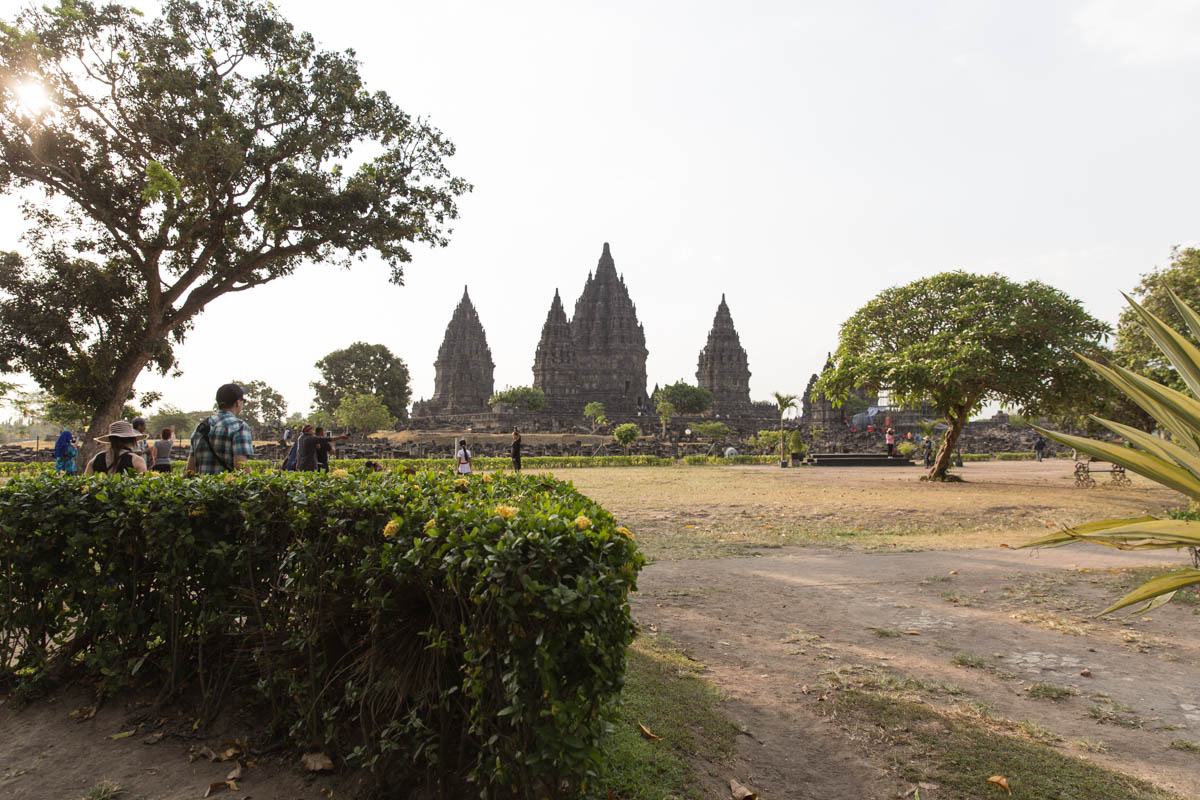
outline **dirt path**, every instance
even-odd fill
[[[1012,720],[1029,720],[1063,737],[1061,748],[1187,796],[1200,796],[1200,756],[1166,748],[1172,738],[1200,739],[1200,645],[1195,606],[1172,604],[1128,623],[1088,618],[1120,593],[1116,584],[1131,577],[1122,570],[1143,565],[1178,566],[1179,555],[1070,548],[1038,552],[1001,549],[912,553],[863,554],[790,548],[769,557],[683,561],[651,565],[644,571],[633,607],[644,632],[667,636],[708,667],[708,678],[728,693],[728,712],[748,731],[740,746],[749,782],[767,798],[819,798],[823,800],[898,797],[912,788],[888,773],[885,762],[821,715],[819,688],[833,670],[870,670],[962,686],[967,697]],[[1059,702],[1035,699],[1025,691],[1033,681],[1074,688],[1080,694]],[[1108,753],[1086,753],[1081,747],[1102,739]],[[921,798],[937,798],[936,787],[923,787]],[[955,657],[978,668],[955,665]]]

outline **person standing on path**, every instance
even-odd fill
[[[459,448],[456,454],[457,464],[457,473],[461,475],[471,474],[472,470],[471,463],[471,453],[467,446],[467,442],[464,438],[459,441]]]
[[[1033,445],[1036,459],[1038,462],[1042,462],[1044,452],[1046,445],[1046,441],[1039,433],[1035,438]]]
[[[153,454],[153,471],[160,473],[170,473],[172,469],[171,464],[171,453],[174,443],[174,430],[170,427],[164,427],[160,433],[160,439],[155,441],[151,450]]]
[[[190,439],[191,451],[185,471],[203,474],[217,474],[239,470],[249,471],[248,461],[253,455],[252,437],[248,425],[237,416],[244,406],[245,392],[241,386],[231,383],[220,386],[216,394],[218,412],[198,424]]]
[[[922,450],[924,461],[924,466],[927,468],[932,467],[933,459],[933,445],[932,440],[929,436],[925,436],[922,443]]]
[[[349,434],[343,434],[335,436],[326,434],[322,427],[315,428],[315,436],[321,440],[316,450],[317,471],[329,472],[329,457],[333,450],[332,441],[348,439]]]
[[[136,445],[140,440],[145,438],[145,434],[139,434],[128,421],[119,420],[110,424],[109,433],[103,436],[96,437],[96,441],[109,445],[96,454],[88,463],[84,471],[84,475],[104,474],[120,474],[132,471],[139,474],[146,473],[146,464],[142,456],[136,453]]]
[[[76,461],[78,450],[75,446],[75,440],[70,430],[62,430],[54,445],[55,468],[56,472],[75,475],[78,471]]]
[[[521,470],[521,454],[522,440],[518,428],[513,428],[513,439],[511,449],[511,457],[513,470],[518,474]]]
[[[893,428],[890,427],[886,429],[885,435],[885,439],[887,450],[887,454],[889,458],[894,457],[895,445],[895,433]]]

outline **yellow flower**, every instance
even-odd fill
[[[509,519],[515,516],[518,510],[516,507],[508,505],[497,505],[495,509],[495,513],[502,518]]]
[[[235,475],[231,472],[227,472],[224,477],[224,483],[228,484],[233,482],[235,479]]]
[[[344,478],[349,477],[349,471],[344,468],[334,469],[330,474],[331,476],[337,478]]]
[[[589,529],[593,523],[587,516],[580,515],[573,521],[578,530],[583,531]]]
[[[616,529],[616,532],[628,538],[633,539],[634,537],[633,533],[627,528],[623,526],[621,526]]]
[[[424,527],[424,530],[428,531],[433,528],[436,523],[434,519],[429,519]]]
[[[489,474],[483,474],[481,480],[485,483],[489,483],[493,482],[493,477]]]
[[[383,535],[386,537],[393,537],[399,532],[400,526],[396,519],[391,519],[386,525],[383,531]]]

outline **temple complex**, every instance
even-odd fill
[[[583,407],[592,402],[602,402],[609,420],[646,420],[648,425],[655,422],[647,389],[647,351],[645,333],[624,280],[619,274],[607,242],[594,272],[590,271],[569,319],[559,292],[555,292],[540,335],[533,361],[533,385],[546,396],[546,407],[535,415],[534,425],[556,429],[581,423]],[[464,295],[453,315],[435,363],[435,396],[414,405],[413,417],[489,428],[505,425],[499,418],[490,421],[481,417],[492,412],[486,404],[493,392],[493,363],[480,320],[464,288]],[[700,352],[697,373],[698,384],[714,394],[713,414],[734,422],[741,419],[751,431],[761,420],[777,417],[774,405],[750,402],[748,361],[723,294],[704,348]],[[492,416],[516,413],[498,407]]]
[[[481,321],[464,286],[464,293],[449,323],[435,363],[435,393],[431,399],[414,404],[413,416],[431,416],[439,414],[467,414],[488,411],[488,399],[494,394],[494,365]]]
[[[700,353],[696,375],[698,386],[710,391],[713,396],[713,414],[724,417],[746,414],[751,408],[749,385],[750,372],[746,352],[742,346],[723,293],[705,346]]]

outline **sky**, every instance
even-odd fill
[[[495,388],[530,384],[535,347],[556,287],[569,313],[607,241],[647,334],[649,384],[695,380],[697,360],[723,293],[749,356],[752,398],[767,399],[773,390],[799,394],[836,344],[840,323],[882,289],[954,268],[1045,281],[1081,300],[1093,315],[1115,324],[1123,298],[1144,273],[1168,263],[1172,246],[1200,244],[1196,131],[1200,129],[1200,0],[1053,2],[628,2],[406,2],[276,0],[277,9],[329,50],[355,49],[369,90],[385,90],[409,113],[428,118],[458,146],[450,168],[473,184],[446,249],[414,248],[403,288],[390,284],[387,267],[374,257],[348,270],[310,264],[288,279],[211,303],[177,352],[182,378],[144,374],[136,389],[161,391],[164,402],[190,409],[209,407],[217,385],[232,379],[262,380],[283,393],[293,411],[308,411],[318,358],[357,341],[384,344],[409,364],[415,400],[433,394],[435,352],[465,284],[481,317],[496,365]],[[13,249],[23,227],[10,198],[0,206],[0,248]],[[0,0],[0,18],[10,19],[21,3]]]

